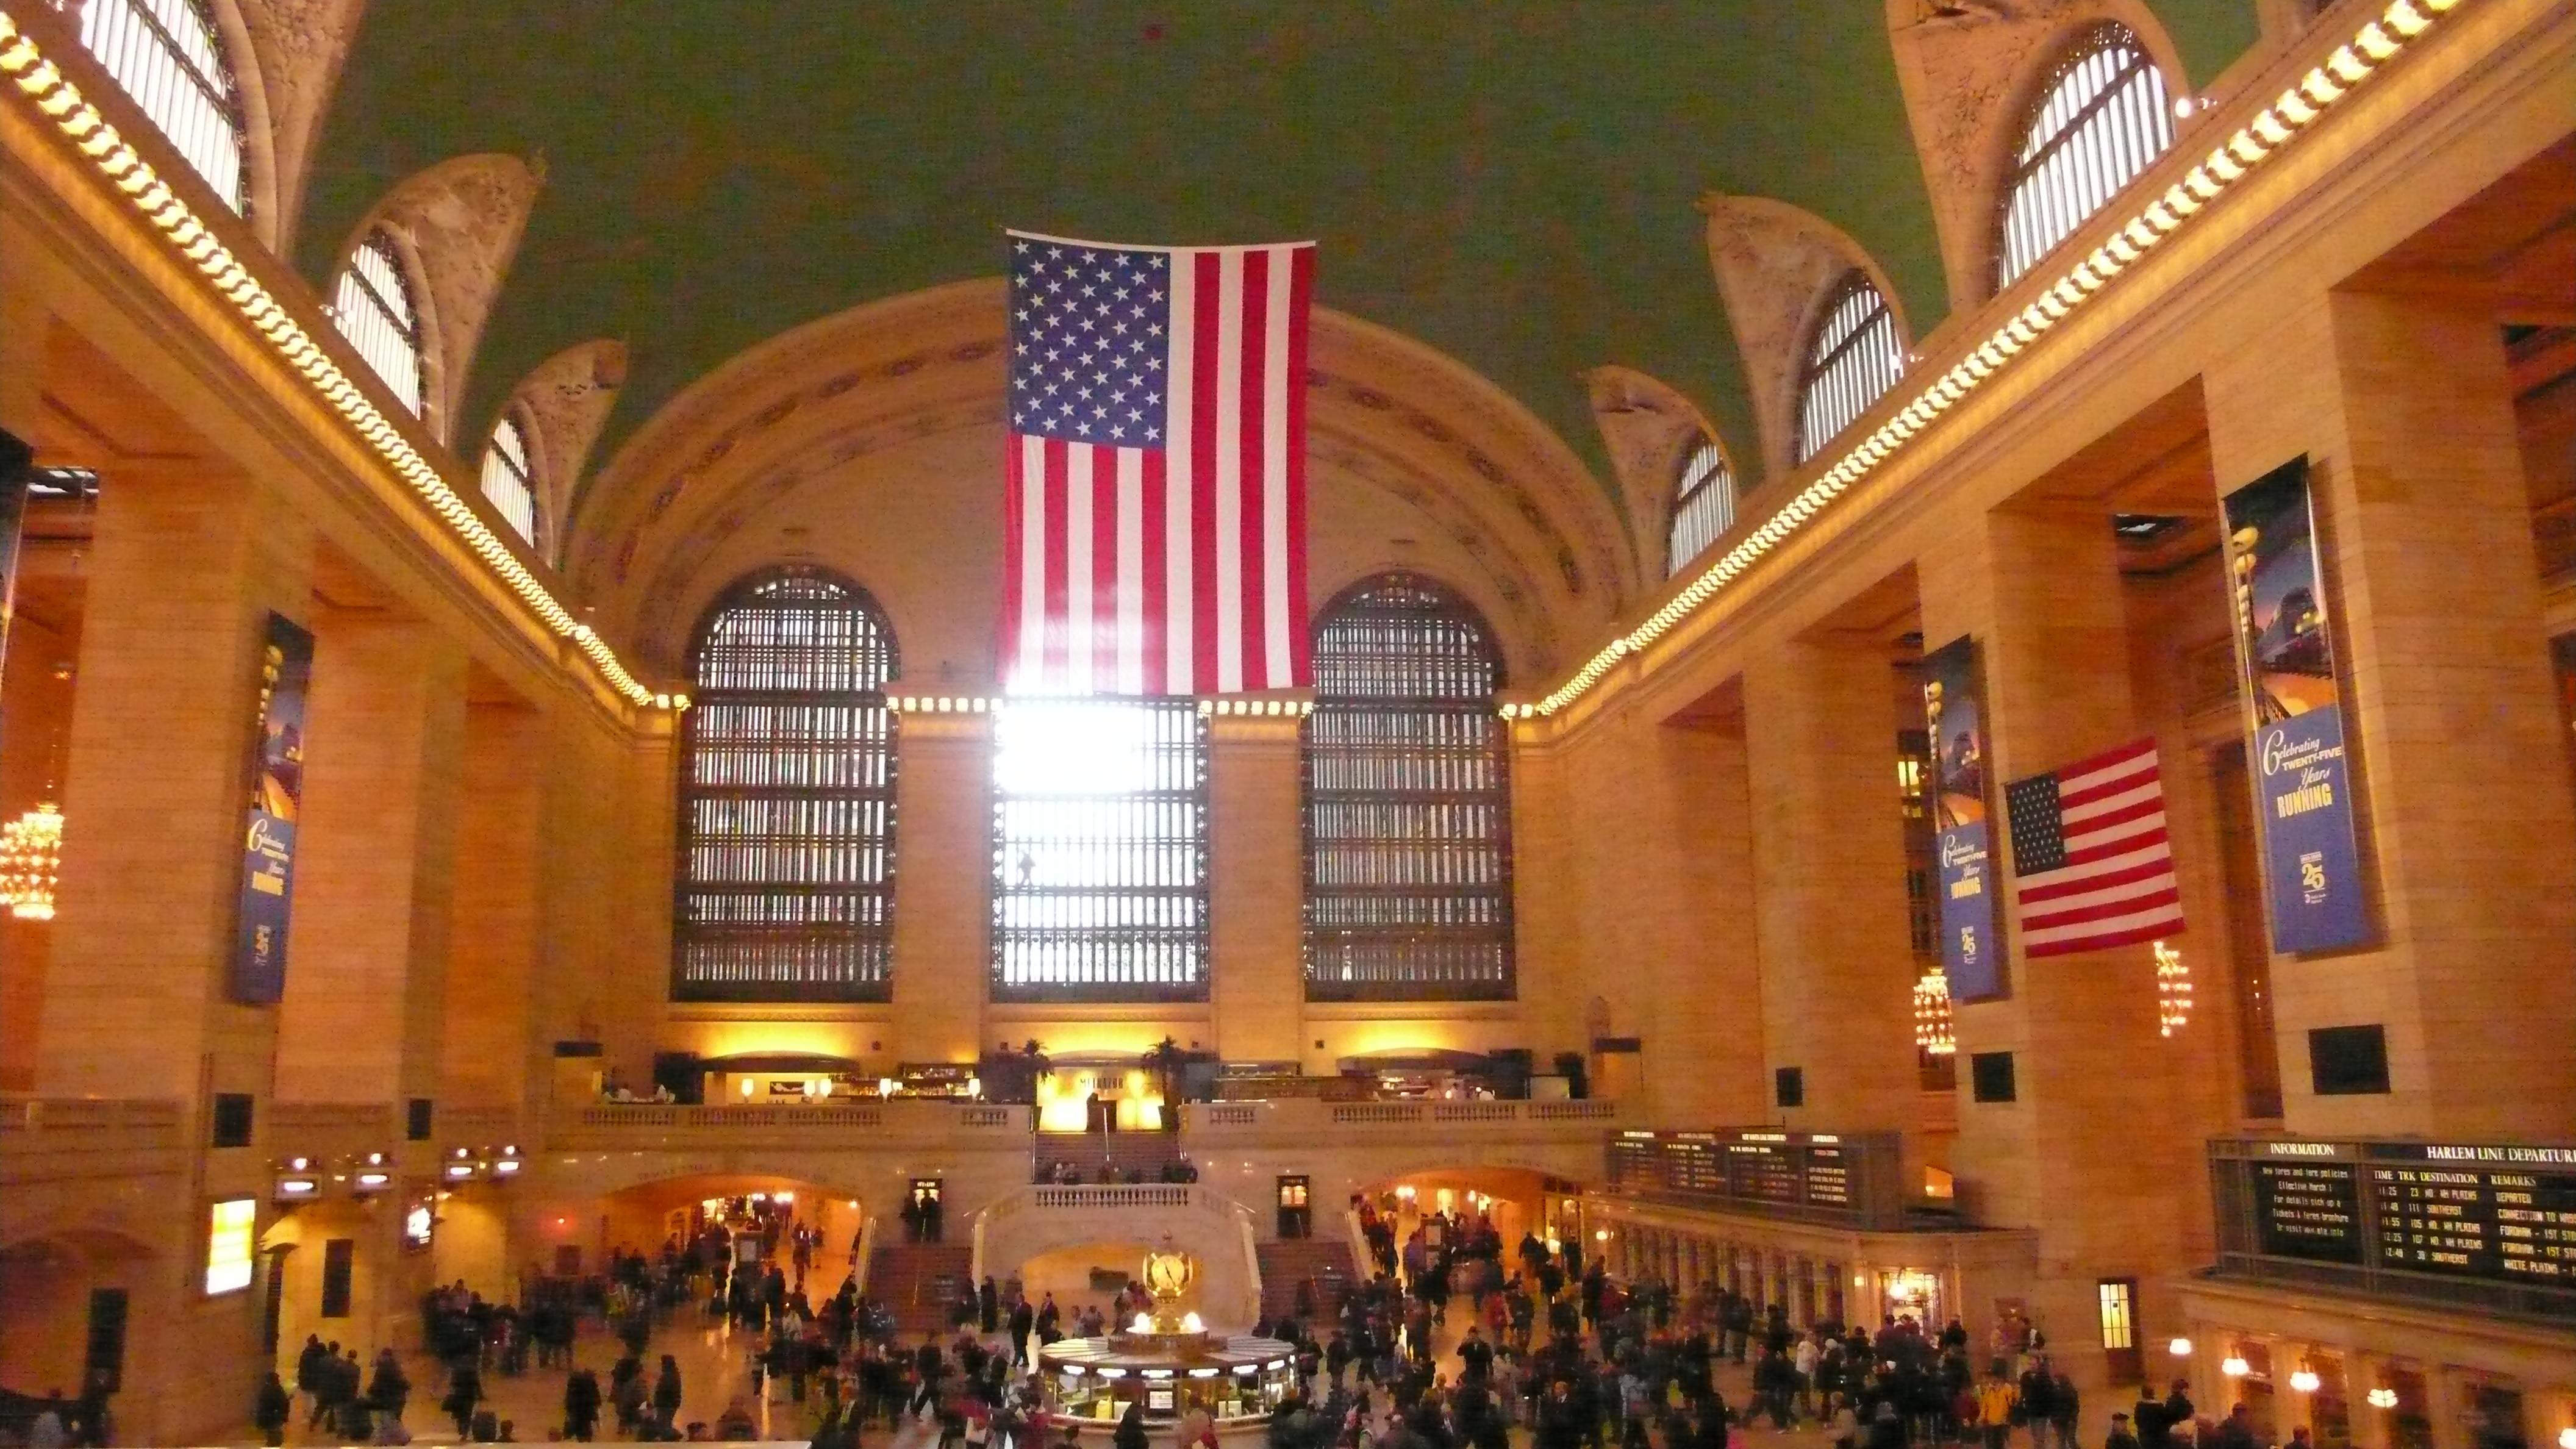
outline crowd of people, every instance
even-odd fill
[[[1363,1201],[1353,1206],[1370,1259],[1364,1280],[1298,1284],[1294,1312],[1251,1329],[1292,1345],[1294,1390],[1270,1413],[1266,1449],[1510,1449],[1517,1430],[1531,1449],[1723,1449],[1742,1427],[1824,1430],[1852,1449],[1961,1444],[1993,1449],[2079,1449],[2080,1394],[2035,1332],[2001,1330],[1979,1355],[1957,1319],[1936,1330],[1909,1317],[1793,1327],[1782,1304],[1761,1305],[1721,1287],[1616,1280],[1573,1239],[1553,1247],[1531,1234],[1510,1248],[1485,1217],[1424,1214],[1406,1231],[1398,1215]],[[552,1296],[521,1307],[485,1303],[458,1284],[424,1303],[424,1335],[441,1365],[435,1405],[463,1441],[512,1442],[517,1428],[485,1407],[482,1373],[524,1373],[527,1355],[565,1374],[561,1419],[539,1437],[580,1441],[794,1437],[761,1411],[783,1401],[789,1420],[827,1449],[855,1449],[862,1434],[883,1427],[903,1449],[1071,1449],[1077,1433],[1045,1434],[1031,1362],[1035,1348],[1065,1337],[1096,1337],[1148,1306],[1141,1286],[1071,1310],[988,1277],[958,1289],[947,1332],[904,1344],[891,1311],[859,1294],[854,1275],[816,1301],[805,1286],[821,1239],[800,1226],[773,1226],[756,1254],[737,1255],[721,1226],[648,1255],[620,1251],[588,1297]],[[368,1366],[353,1349],[315,1339],[299,1355],[292,1390],[274,1375],[258,1396],[257,1423],[272,1445],[299,1411],[307,1427],[347,1442],[408,1443],[403,1414],[415,1393],[398,1355],[380,1351]],[[2242,1409],[2213,1424],[2178,1383],[2114,1416],[2103,1449],[2256,1449],[2259,1439]],[[743,1378],[714,1423],[678,1421],[685,1388],[676,1358],[646,1353],[654,1329],[727,1320],[744,1352]],[[574,1361],[575,1324],[596,1314],[621,1350],[603,1375]],[[1114,1425],[1111,1449],[1149,1449],[1141,1409]],[[1173,1449],[1216,1449],[1212,1425],[1183,1420]]]

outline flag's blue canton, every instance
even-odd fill
[[[1010,264],[1010,413],[1013,432],[1097,445],[1161,448],[1167,431],[1167,360],[1171,315],[1169,254],[1158,251],[1128,251],[1012,238]]]
[[[2060,868],[2066,864],[2059,782],[2056,774],[2044,774],[2008,783],[2006,790],[2006,804],[2012,836],[2016,873],[2025,876]]]

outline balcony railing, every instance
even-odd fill
[[[1030,1108],[920,1100],[855,1101],[786,1105],[695,1105],[590,1103],[558,1115],[546,1142],[549,1147],[647,1147],[728,1143],[783,1143],[818,1147],[871,1145],[888,1142],[986,1142],[1025,1151]]]
[[[0,1094],[0,1181],[18,1189],[45,1182],[177,1171],[187,1131],[181,1103],[170,1100],[59,1098]]]
[[[1315,1098],[1286,1098],[1267,1101],[1189,1104],[1184,1109],[1184,1139],[1313,1134],[1365,1141],[1412,1138],[1435,1132],[1443,1138],[1474,1141],[1518,1139],[1597,1142],[1602,1133],[1621,1124],[1621,1103],[1608,1100],[1434,1100],[1331,1102]]]

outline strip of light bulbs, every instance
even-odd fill
[[[656,693],[644,687],[588,626],[581,624],[521,562],[450,484],[243,264],[220,243],[202,221],[5,12],[0,12],[0,71],[72,144],[243,318],[448,526],[449,530],[555,634],[571,642],[621,696],[639,707],[684,708],[683,697]]]

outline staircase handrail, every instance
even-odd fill
[[[865,1295],[874,1251],[878,1220],[876,1214],[863,1215],[862,1224],[854,1250],[856,1263],[853,1274],[856,1294]]]

